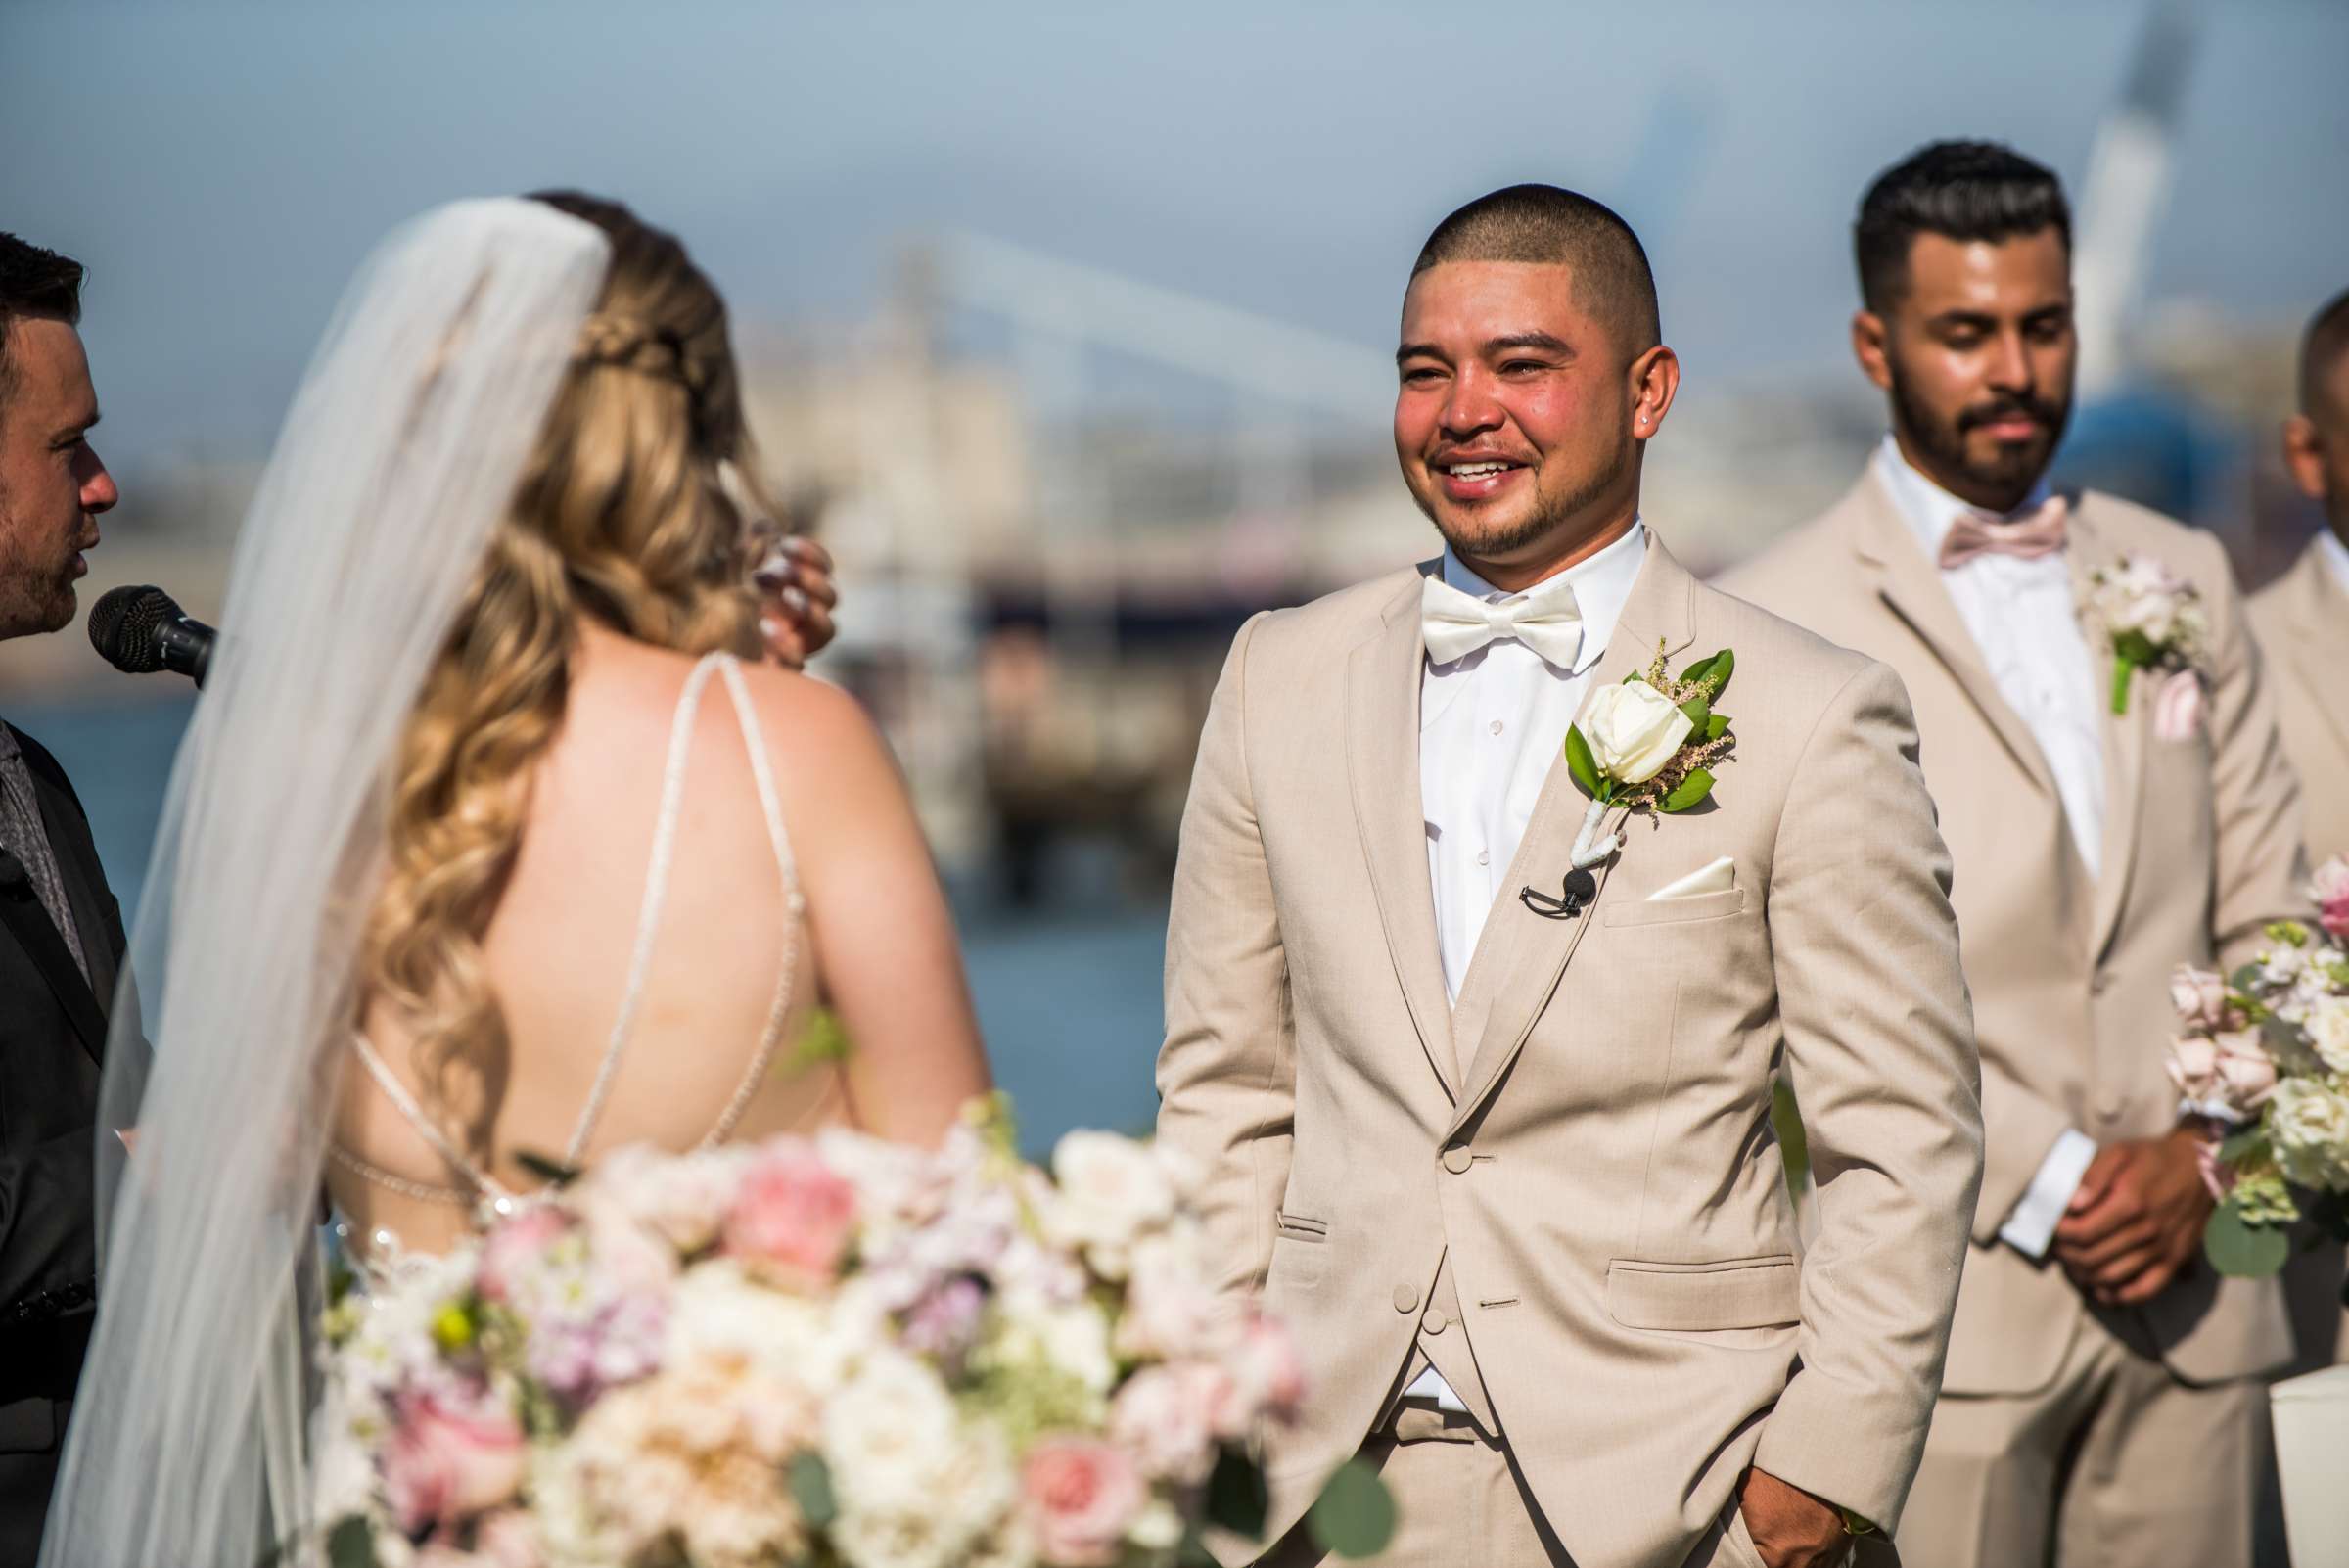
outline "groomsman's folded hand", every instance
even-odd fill
[[[2101,1305],[2141,1305],[2168,1286],[2196,1257],[2214,1201],[2201,1176],[2197,1151],[2205,1136],[2197,1130],[2182,1127],[2157,1138],[2118,1140],[2101,1148],[2084,1176],[2053,1236],[2052,1252],[2078,1288]]]
[[[1825,1568],[1839,1561],[1852,1541],[1839,1508],[1757,1467],[1748,1467],[1738,1502],[1748,1532],[1767,1568]]]

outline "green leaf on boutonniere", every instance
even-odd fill
[[[2234,1202],[2225,1202],[2215,1208],[2206,1225],[2204,1241],[2207,1259],[2218,1273],[2237,1277],[2266,1277],[2279,1271],[2288,1257],[2290,1246],[2288,1231],[2282,1226],[2247,1224]]]
[[[1690,721],[1696,733],[1701,734],[1706,727],[1710,715],[1710,704],[1703,694],[1691,697],[1680,705],[1681,712]]]
[[[1705,689],[1704,694],[1708,702],[1718,701],[1728,683],[1734,669],[1734,656],[1731,650],[1724,649],[1688,668],[1681,677],[1683,682],[1701,682]]]
[[[1728,716],[1718,713],[1709,713],[1702,728],[1702,738],[1706,743],[1718,740],[1727,733],[1731,721]]]
[[[1596,764],[1587,739],[1576,725],[1570,725],[1565,744],[1565,754],[1571,777],[1590,798],[1602,800],[1606,798]]]
[[[1686,810],[1700,804],[1709,796],[1715,781],[1714,775],[1705,769],[1697,768],[1690,771],[1685,778],[1659,802],[1656,810],[1669,814]]]

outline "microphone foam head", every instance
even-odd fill
[[[88,617],[88,631],[95,649],[115,668],[131,673],[156,672],[164,667],[155,631],[177,613],[177,606],[167,593],[152,585],[118,587],[99,597]]]

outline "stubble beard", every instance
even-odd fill
[[[1618,454],[1614,461],[1574,489],[1553,499],[1543,492],[1540,469],[1532,469],[1534,494],[1532,507],[1523,518],[1497,533],[1468,536],[1449,526],[1434,496],[1414,497],[1453,553],[1464,560],[1497,560],[1514,555],[1553,535],[1619,483],[1630,462],[1629,454]]]
[[[7,495],[0,489],[0,640],[56,632],[70,624],[77,605],[70,571],[70,552],[63,564],[45,570],[12,545],[13,531],[6,524]]]

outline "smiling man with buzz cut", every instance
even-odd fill
[[[1640,468],[1680,384],[1642,248],[1621,217],[1586,196],[1532,184],[1482,197],[1436,227],[1404,296],[1394,436],[1405,482],[1444,542],[1440,556],[1243,627],[1212,702],[1184,821],[1170,924],[1159,1136],[1203,1173],[1203,1210],[1230,1296],[1260,1302],[1295,1328],[1311,1391],[1300,1420],[1265,1435],[1274,1564],[1323,1559],[1306,1510],[1338,1466],[1358,1457],[1380,1472],[1400,1510],[1386,1564],[1823,1568],[1898,1519],[1933,1404],[1981,1158],[1977,1071],[1942,849],[1901,683],[1885,669],[1696,582],[1639,515]],[[1822,1225],[1801,1250],[1768,1114],[1776,1072],[1803,1096]]]

